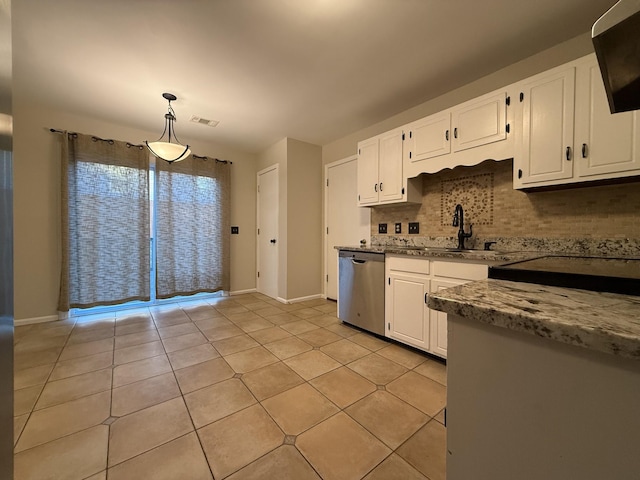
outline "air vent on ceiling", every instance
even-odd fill
[[[216,127],[219,123],[219,121],[214,120],[210,120],[200,117],[193,115],[192,115],[190,119],[190,122],[192,122],[205,125],[212,127]]]

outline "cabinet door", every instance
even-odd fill
[[[574,96],[575,86],[575,68],[571,67],[551,74],[524,85],[523,91],[522,120],[522,127],[517,130],[517,150],[514,162],[515,184],[542,184],[564,179],[570,179],[573,175]]]
[[[378,166],[379,160],[378,137],[358,143],[357,174],[358,205],[369,205],[378,203]]]
[[[453,151],[456,152],[507,139],[506,138],[506,108],[506,91],[485,96],[452,109],[453,142]]]
[[[446,358],[447,354],[447,314],[443,312],[435,310],[430,310],[430,343],[429,350],[435,354]],[[465,281],[447,280],[437,280],[431,280],[430,291],[434,293],[442,290],[448,288],[466,283]]]
[[[595,59],[594,59],[578,69],[576,93],[576,167],[578,177],[600,176],[598,178],[612,178],[623,172],[640,173],[640,125],[638,111],[612,114],[610,112],[601,74]]]
[[[378,179],[379,203],[387,203],[402,200],[403,196],[403,186],[404,186],[402,158],[402,130],[398,129],[379,136],[379,165],[378,169],[379,175]]]
[[[413,164],[424,160],[442,155],[449,154],[451,150],[450,135],[450,112],[444,112],[425,118],[410,125],[405,135],[406,154],[408,162]]]
[[[390,282],[387,286],[386,306],[385,306],[387,325],[387,336],[425,350],[429,350],[429,311],[425,302],[425,297],[429,290],[429,280],[419,276],[393,274],[389,276]]]

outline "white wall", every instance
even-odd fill
[[[287,245],[288,264],[287,299],[297,299],[322,293],[322,224],[322,175],[321,147],[292,139],[288,139],[287,159],[288,163],[288,199],[287,222],[288,226]]]
[[[60,138],[49,132],[48,128],[65,129],[135,143],[157,137],[158,132],[149,132],[47,109],[41,105],[33,105],[21,93],[17,83],[14,93],[14,240],[15,319],[19,320],[57,316],[60,265]],[[256,156],[209,143],[199,142],[184,138],[191,146],[194,153],[232,161],[231,190],[231,224],[240,226],[240,235],[231,235],[231,291],[255,289],[256,246],[255,241],[256,207],[255,184]]]
[[[322,183],[321,147],[285,137],[259,154],[257,164],[258,171],[276,164],[279,164],[279,265],[278,294],[279,298],[287,301],[309,296],[321,294],[322,256]]]

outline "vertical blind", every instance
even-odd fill
[[[70,308],[85,308],[98,305],[112,305],[134,300],[150,300],[149,194],[148,179],[149,164],[146,150],[123,142],[102,140],[92,136],[77,134],[63,134],[62,163],[62,262],[59,310],[66,311]]]
[[[183,161],[171,164],[161,161],[157,162],[156,205],[156,241],[157,255],[156,282],[157,298],[166,298],[178,295],[187,295],[202,292],[213,292],[230,289],[229,271],[230,253],[229,237],[230,221],[230,164],[212,159],[191,156]]]

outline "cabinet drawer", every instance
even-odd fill
[[[410,258],[406,256],[398,257],[388,256],[386,260],[389,270],[393,271],[413,273],[427,275],[429,274],[429,260],[425,259]]]
[[[488,266],[484,264],[476,264],[456,262],[433,261],[433,276],[452,278],[467,280],[479,280],[486,279],[488,275]]]

